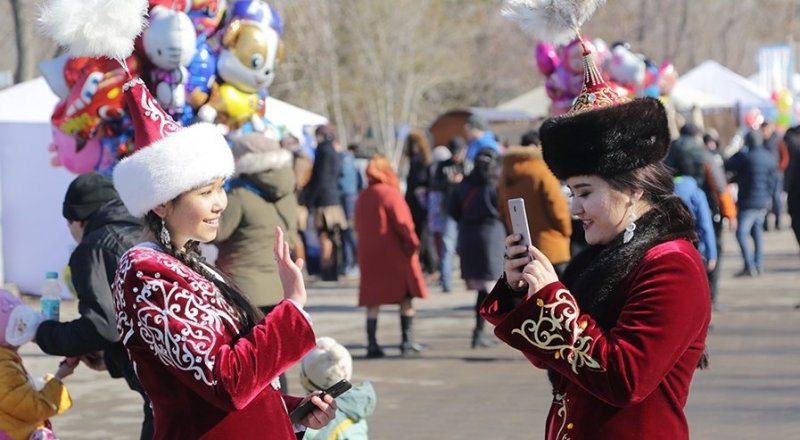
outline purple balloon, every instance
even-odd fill
[[[539,42],[536,47],[536,61],[539,71],[546,76],[550,76],[553,72],[561,63],[555,48],[551,44],[543,42]]]

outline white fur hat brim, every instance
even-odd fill
[[[138,150],[115,166],[113,173],[114,185],[126,207],[133,216],[142,217],[154,208],[175,198],[184,192],[200,187],[218,178],[227,178],[234,173],[234,162],[232,153],[228,144],[216,127],[206,123],[199,123],[184,128],[159,141]]]

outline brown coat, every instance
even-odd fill
[[[354,220],[357,235],[358,256],[360,272],[359,299],[359,306],[377,306],[387,304],[398,304],[407,296],[424,298],[428,296],[418,256],[419,240],[415,232],[410,211],[399,188],[383,183],[374,183],[360,193],[356,202]]]
[[[508,231],[511,230],[507,201],[511,198],[520,197],[524,199],[532,244],[543,252],[553,264],[566,263],[570,258],[570,237],[572,233],[571,218],[566,198],[561,191],[560,183],[547,166],[542,157],[541,149],[537,147],[511,147],[503,156],[502,174],[498,182],[498,208]]]

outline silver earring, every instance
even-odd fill
[[[167,228],[166,227],[164,219],[161,219],[161,229],[159,235],[160,235],[160,239],[163,244],[168,245],[171,243],[171,237],[169,232]]]
[[[636,223],[635,225],[636,215],[632,211],[629,215],[629,224],[625,228],[623,236],[623,243],[626,244],[631,241],[634,235],[634,232],[636,228]]]

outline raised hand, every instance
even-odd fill
[[[275,227],[275,236],[273,248],[274,256],[276,263],[283,290],[284,298],[293,300],[301,306],[304,306],[307,300],[307,295],[303,280],[302,269],[305,262],[300,258],[292,262],[288,243],[284,240],[284,233],[280,227]]]

